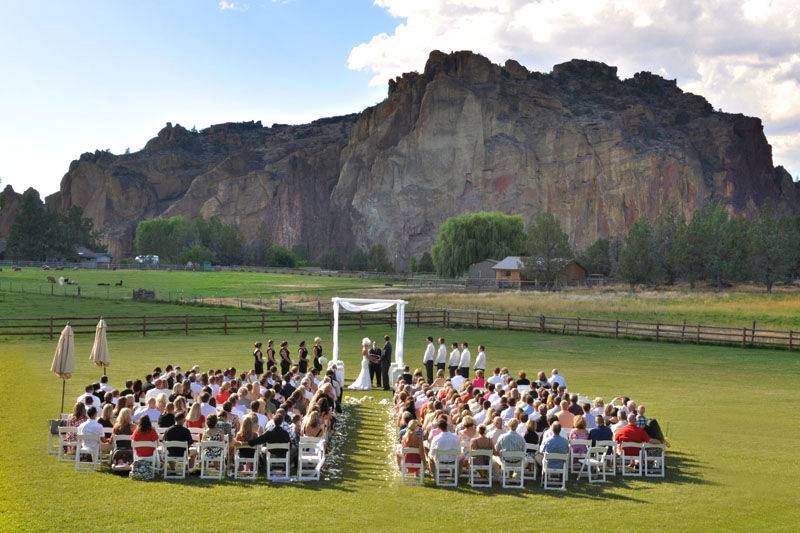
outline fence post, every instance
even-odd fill
[[[54,321],[53,316],[50,316],[49,327],[49,339],[52,340],[53,340],[54,327]]]
[[[296,318],[296,332],[299,332],[299,315],[297,315]]]
[[[187,315],[185,315],[184,324],[184,328],[185,336],[188,336],[189,330],[189,316]]]
[[[146,336],[146,316],[143,316],[142,319],[142,335],[145,336]]]
[[[333,314],[332,311],[330,315],[328,315],[329,321],[329,328],[332,332],[333,328]]]
[[[321,303],[319,299],[317,301],[317,308],[318,316],[322,315],[321,314]]]
[[[279,298],[279,312],[283,313],[283,302],[282,298]]]
[[[261,333],[264,334],[265,326],[265,314],[262,310],[261,315]]]
[[[756,320],[753,320],[752,326],[751,341],[751,345],[755,344],[754,343],[755,334],[756,328]]]
[[[417,316],[416,317],[417,326],[419,327],[420,325],[420,313],[419,309],[416,313]]]
[[[507,316],[507,330],[510,330],[510,313],[508,313]]]
[[[661,322],[657,323],[656,334],[656,341],[658,342],[660,339],[660,323]]]
[[[747,329],[745,328],[741,328],[743,329],[742,334],[742,346],[744,347],[746,343],[747,333]]]
[[[476,328],[479,328],[480,326],[480,315],[479,311],[476,311]]]
[[[615,338],[618,338],[619,334],[619,320],[616,320],[615,325]]]
[[[546,328],[545,325],[545,317],[544,315],[540,315],[540,320],[539,318],[540,326],[540,331],[543,332],[544,332]]]
[[[699,323],[697,326],[696,343],[698,344],[700,343],[701,331],[701,327]]]
[[[576,322],[576,334],[580,334],[580,319],[581,318],[577,317]]]
[[[685,340],[686,321],[684,318],[682,329],[681,339],[684,340]]]
[[[449,310],[446,313],[447,328],[451,327],[451,314]]]
[[[789,332],[789,350],[791,351],[793,348],[793,332],[791,329]]]
[[[228,316],[226,313],[224,316],[224,322],[223,326],[224,330],[224,334],[227,335],[228,333]]]

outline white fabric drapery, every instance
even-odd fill
[[[397,306],[396,319],[396,327],[395,360],[398,365],[403,366],[403,345],[404,327],[405,323],[404,318],[404,311],[407,301],[400,300],[358,299],[360,298],[346,299],[336,297],[332,298],[333,318],[333,362],[339,362],[339,342],[338,335],[339,315],[340,307],[349,312],[380,312],[393,306]]]

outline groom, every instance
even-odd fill
[[[392,354],[392,346],[389,335],[384,336],[385,343],[380,359],[380,373],[382,378],[383,388],[386,391],[390,390],[389,377],[389,370]]]

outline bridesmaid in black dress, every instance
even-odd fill
[[[264,372],[263,361],[263,355],[261,349],[262,343],[257,341],[254,345],[254,350],[253,354],[254,358],[254,372],[259,376]]]
[[[289,352],[288,347],[288,342],[285,340],[281,342],[279,354],[280,356],[280,362],[281,374],[284,375],[289,372],[292,363]]]
[[[298,362],[299,372],[304,375],[308,372],[308,351],[306,347],[306,341],[302,340],[299,345],[298,356],[299,360]]]
[[[313,358],[313,368],[320,372],[323,370],[322,365],[320,362],[320,358],[322,355],[321,337],[315,337],[314,344],[312,348]]]
[[[274,341],[273,339],[269,339],[268,342],[267,353],[266,351],[267,357],[267,369],[270,370],[276,367]]]

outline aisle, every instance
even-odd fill
[[[355,393],[347,392],[343,404],[347,417],[347,434],[343,449],[343,456],[348,458],[341,468],[341,478],[345,483],[360,480],[388,480],[396,477],[396,472],[391,463],[393,443],[390,433],[393,429],[388,412],[390,397],[389,393],[379,390]]]

